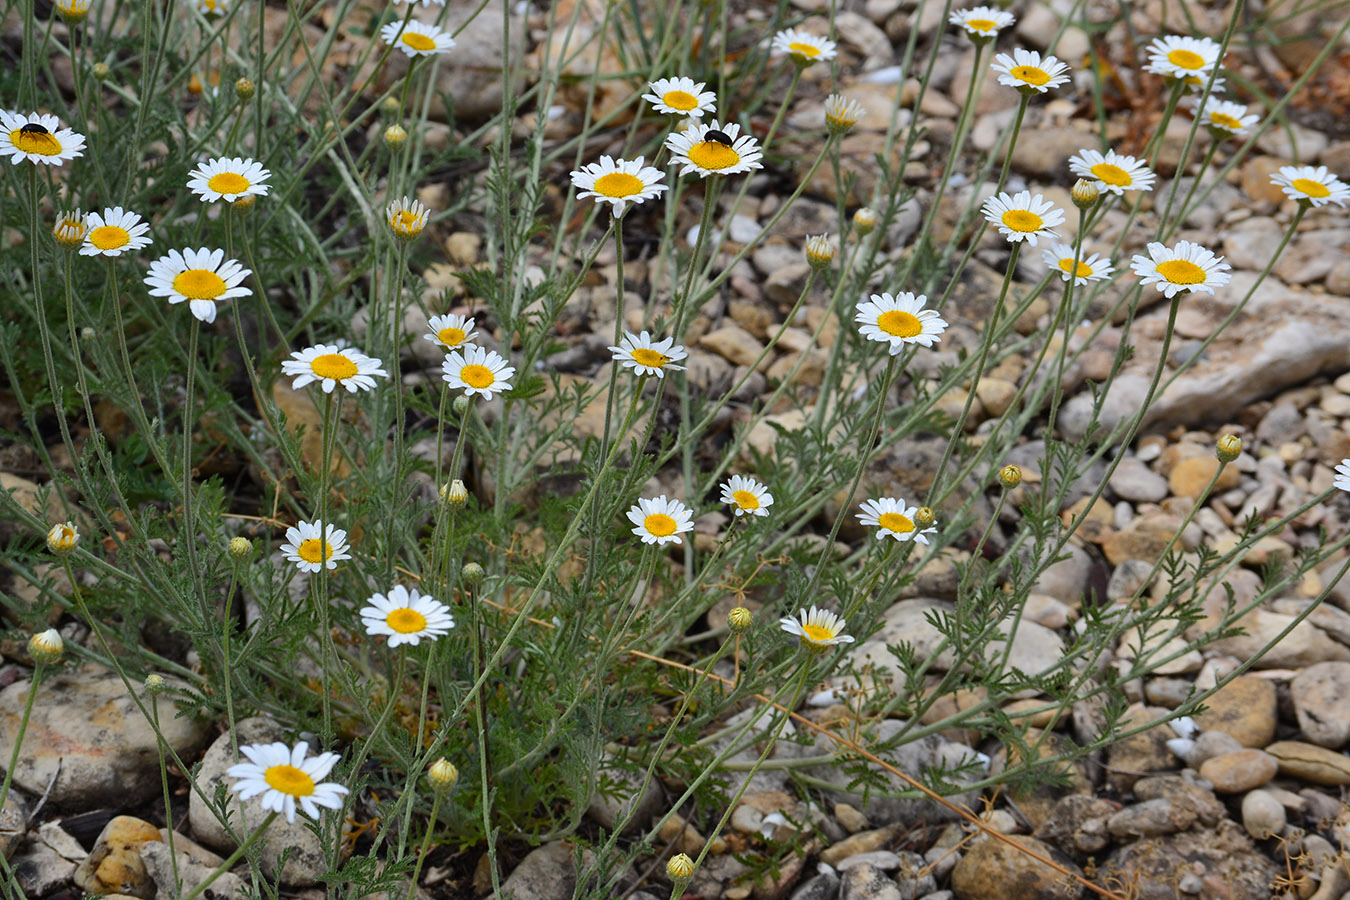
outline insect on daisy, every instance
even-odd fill
[[[1132,156],[1120,155],[1109,149],[1105,154],[1093,149],[1081,149],[1077,155],[1068,159],[1072,173],[1086,179],[1095,179],[1103,189],[1120,196],[1127,190],[1152,190],[1157,176],[1147,167],[1145,162]]]
[[[102,213],[91,212],[88,217],[88,230],[80,250],[80,255],[118,257],[124,252],[139,251],[153,242],[147,234],[150,224],[141,221],[141,216],[119,207],[104,209]],[[214,312],[214,302],[210,305]]]
[[[674,338],[666,338],[660,341],[653,341],[649,332],[645,330],[637,335],[627,331],[619,346],[608,346],[613,354],[612,359],[642,376],[653,375],[663,378],[666,370],[685,370],[683,366],[673,365],[673,363],[686,358],[687,354],[683,346],[674,344]]]
[[[247,197],[268,195],[269,187],[265,182],[272,174],[260,164],[252,159],[221,157],[207,160],[191,172],[187,187],[205,202],[215,202],[221,199],[231,203]]]
[[[747,515],[766,517],[769,513],[768,507],[773,505],[774,497],[763,484],[754,479],[734,474],[728,481],[722,484],[721,502],[732,505],[735,517]]]
[[[661,183],[665,174],[654,167],[645,166],[645,157],[640,156],[633,160],[614,159],[606,155],[597,163],[592,163],[570,173],[573,186],[581,189],[578,199],[593,197],[598,201],[611,203],[613,216],[619,217],[624,213],[629,203],[640,203],[659,196],[669,188]]]
[[[780,627],[787,633],[798,637],[803,648],[813,653],[822,653],[837,645],[854,642],[854,637],[842,633],[847,622],[832,612],[813,606],[808,609],[802,608],[795,618],[791,616],[780,619]]]
[[[1158,241],[1147,244],[1149,256],[1135,255],[1131,264],[1132,271],[1142,278],[1141,285],[1154,284],[1169,299],[1180,292],[1201,291],[1214,294],[1214,288],[1228,283],[1231,276],[1228,271],[1231,267],[1222,261],[1223,257],[1216,257],[1211,251],[1196,243],[1182,240],[1171,250]]]
[[[659,113],[695,118],[702,118],[705,113],[716,113],[716,96],[714,92],[704,90],[706,82],[695,82],[690,78],[681,76],[674,78],[664,78],[648,83],[651,93],[642,95],[642,98],[652,104],[654,110]]]
[[[630,531],[642,539],[643,544],[684,543],[679,534],[693,530],[692,513],[679,499],[669,500],[663,494],[654,499],[641,498],[626,514],[635,527]]]
[[[42,115],[35,112],[29,115],[0,111],[0,157],[11,156],[11,162],[16,165],[23,161],[60,166],[67,160],[82,156],[86,138],[70,129],[61,129],[59,119],[53,115]]]
[[[1271,183],[1281,187],[1286,195],[1302,204],[1319,207],[1331,202],[1344,207],[1350,195],[1350,187],[1343,183],[1324,166],[1286,166],[1281,168],[1277,174],[1271,176]]]
[[[345,530],[335,528],[331,523],[321,528],[322,523],[301,521],[295,526],[289,527],[286,532],[287,541],[279,548],[289,561],[294,562],[301,571],[316,573],[322,568],[335,569],[338,561],[351,559],[346,541],[347,534]]]
[[[914,523],[918,507],[906,506],[904,499],[884,498],[865,500],[859,507],[864,511],[856,515],[863,525],[877,528],[877,538],[891,537],[900,542],[914,541],[924,544],[929,543],[925,535],[937,531],[933,526],[922,530]]]
[[[1021,48],[1015,48],[1012,55],[998,54],[990,67],[1000,73],[999,83],[1016,88],[1025,94],[1044,93],[1067,82],[1068,66],[1053,56],[1041,57],[1039,53]]]
[[[1042,253],[1043,260],[1048,267],[1059,274],[1064,281],[1074,280],[1075,285],[1081,286],[1093,281],[1105,279],[1113,273],[1114,269],[1109,260],[1101,259],[1097,253],[1086,256],[1081,256],[1075,261],[1075,251],[1073,246],[1056,242]]]
[[[343,804],[342,797],[350,791],[347,787],[333,783],[320,783],[340,758],[330,751],[306,760],[309,745],[302,741],[292,749],[282,742],[241,746],[239,751],[251,761],[232,766],[225,772],[229,777],[239,779],[230,789],[239,794],[242,801],[262,794],[261,805],[264,810],[284,814],[288,822],[294,823],[297,803],[308,817],[318,819],[320,807],[339,810]]]
[[[429,324],[432,333],[425,334],[424,338],[452,350],[469,342],[478,334],[474,330],[475,318],[452,314],[430,317]]]
[[[1247,108],[1241,104],[1211,97],[1205,99],[1202,107],[1197,98],[1191,103],[1192,108],[1198,108],[1198,116],[1216,140],[1245,135],[1250,127],[1259,121],[1259,116],[1246,114]]]
[[[795,65],[804,67],[818,61],[826,61],[836,57],[836,43],[827,39],[816,36],[802,29],[789,28],[776,34],[772,42],[773,55],[787,55]]]
[[[844,134],[851,130],[863,116],[865,112],[864,108],[856,101],[839,94],[832,94],[827,97],[824,107],[824,111],[827,129],[834,134]]]
[[[903,292],[895,296],[887,292],[871,295],[869,300],[857,304],[855,318],[861,334],[870,340],[889,344],[890,355],[898,355],[908,343],[929,347],[941,340],[940,335],[947,329],[947,324],[935,310],[923,308],[927,300],[926,295]]]
[[[432,25],[413,20],[397,20],[388,23],[381,30],[381,37],[385,42],[395,46],[409,57],[427,56],[446,53],[455,46],[456,42],[449,34]]]
[[[368,636],[387,635],[389,648],[403,644],[418,645],[422,638],[433,640],[446,634],[455,624],[448,608],[429,596],[420,594],[415,588],[410,591],[404,585],[395,585],[386,595],[377,593],[368,598],[368,605],[359,611]]]
[[[755,138],[749,134],[741,135],[739,125],[735,123],[722,124],[715,120],[710,124],[695,124],[683,131],[669,135],[664,145],[672,152],[672,163],[682,164],[681,175],[697,171],[701,177],[736,174],[762,168],[762,154]]]
[[[1350,492],[1350,458],[1345,458],[1334,468],[1337,474],[1333,480],[1333,486],[1338,489],[1343,491]]]
[[[1036,245],[1039,237],[1058,237],[1058,233],[1050,229],[1065,222],[1064,212],[1038,194],[1033,197],[1029,191],[1021,191],[1011,197],[1005,192],[987,199],[982,208],[986,220],[998,226],[1001,233],[1011,242],[1025,241],[1032,246]]]
[[[331,393],[339,384],[351,393],[361,390],[372,390],[376,385],[374,376],[388,377],[388,372],[383,369],[381,360],[366,355],[354,348],[335,345],[321,344],[291,353],[292,359],[282,362],[282,374],[296,376],[292,386],[298,390],[313,382],[318,382],[325,393]]]
[[[251,272],[235,260],[224,260],[224,250],[201,249],[171,250],[169,254],[152,262],[144,283],[150,287],[149,295],[167,298],[170,304],[188,302],[190,310],[195,317],[206,323],[214,322],[219,302],[251,295],[252,290],[240,284]]]
[[[452,389],[464,389],[466,396],[480,395],[485,399],[491,399],[493,393],[500,393],[512,388],[510,381],[517,370],[497,353],[469,343],[460,349],[451,351],[442,363],[443,379]]]
[[[79,209],[58,214],[53,227],[52,232],[54,239],[66,249],[75,249],[82,244],[89,228],[88,219]]]
[[[1220,45],[1207,38],[1196,38],[1185,36],[1169,36],[1164,38],[1155,38],[1148,47],[1149,61],[1144,70],[1170,79],[1186,79],[1210,73],[1218,61]]]
[[[404,196],[400,200],[390,202],[386,209],[386,220],[396,238],[403,241],[411,241],[420,236],[427,223],[430,210],[418,200]]]
[[[970,9],[958,10],[951,13],[948,20],[949,24],[962,27],[969,38],[979,43],[987,42],[996,37],[1001,30],[1014,24],[1015,18],[1009,13],[986,6],[979,6]]]

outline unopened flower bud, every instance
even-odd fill
[[[1071,197],[1074,204],[1081,209],[1089,209],[1097,203],[1101,192],[1097,182],[1080,178],[1075,183],[1071,191]]]
[[[385,144],[390,150],[395,151],[399,150],[407,141],[408,135],[407,131],[399,123],[395,123],[388,126],[383,133],[383,139]]]
[[[864,115],[865,110],[858,102],[838,94],[831,94],[826,100],[824,109],[827,128],[832,134],[841,135],[848,133]]]
[[[829,238],[828,233],[815,236],[807,236],[804,249],[808,264],[814,269],[821,270],[828,268],[832,262],[835,255],[835,249]]]
[[[878,221],[878,213],[873,209],[869,207],[862,207],[855,211],[853,218],[853,223],[855,228],[859,235],[865,235],[871,232],[875,228]]]
[[[1243,441],[1236,434],[1225,434],[1220,437],[1216,443],[1216,457],[1223,463],[1229,463],[1235,460],[1241,455],[1243,448]]]
[[[257,195],[251,194],[240,195],[236,200],[230,201],[230,209],[234,214],[243,216],[251,213],[254,207]]]
[[[54,525],[48,532],[46,540],[50,552],[58,556],[65,556],[72,552],[80,542],[80,536],[76,527],[70,522]]]
[[[444,758],[438,758],[428,769],[427,778],[433,789],[438,792],[447,791],[457,783],[459,776],[456,766]]]
[[[32,635],[28,644],[28,652],[35,662],[45,664],[53,664],[59,662],[63,654],[64,644],[62,637],[54,628],[50,628],[45,631]]]
[[[935,517],[934,511],[930,508],[925,506],[917,509],[914,516],[914,525],[921,530],[934,525]]]
[[[96,62],[92,67],[92,73],[94,78],[100,81],[104,81],[109,77],[110,69],[106,63],[100,62]]]
[[[390,116],[397,115],[400,111],[401,104],[399,98],[392,96],[388,96],[381,102],[381,112],[385,115]]]
[[[468,492],[463,480],[455,479],[449,483],[441,487],[440,492],[443,502],[454,509],[462,508],[467,501]]]
[[[461,570],[461,578],[466,584],[475,585],[481,582],[485,576],[485,572],[482,566],[475,562],[469,562],[464,564]]]
[[[235,88],[236,97],[241,101],[246,101],[252,98],[256,91],[256,85],[250,78],[242,77],[236,80],[234,88]]]
[[[1007,465],[1000,470],[998,477],[1003,487],[1008,490],[1011,490],[1019,485],[1022,479],[1022,472],[1019,466],[1013,465]]]
[[[158,673],[151,673],[146,678],[144,684],[146,692],[153,696],[157,696],[163,693],[166,687],[165,679]]]
[[[470,397],[466,395],[459,395],[452,401],[452,407],[455,414],[462,417],[470,408],[472,401]]]
[[[738,606],[731,610],[728,616],[728,626],[731,632],[738,635],[746,632],[751,626],[753,620],[753,616],[750,610],[744,607]]]
[[[667,864],[667,874],[673,881],[680,882],[686,881],[692,876],[695,867],[694,862],[687,854],[679,853],[670,859]]]
[[[242,562],[246,561],[251,557],[254,548],[252,542],[247,538],[240,536],[236,536],[230,540],[227,546],[227,552],[230,558],[236,562]]]

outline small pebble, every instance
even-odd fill
[[[1285,809],[1277,799],[1265,790],[1252,790],[1244,796],[1241,806],[1242,822],[1249,835],[1258,840],[1263,840],[1283,831],[1286,824]]]

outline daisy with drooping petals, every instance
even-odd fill
[[[215,320],[218,304],[226,300],[252,295],[251,289],[240,284],[251,272],[234,259],[224,260],[224,250],[204,248],[194,250],[174,250],[152,263],[144,283],[150,287],[149,295],[167,298],[170,304],[188,302],[191,313],[202,322],[210,323]]]
[[[1021,48],[1015,48],[1012,55],[998,54],[990,67],[1001,74],[998,80],[1000,84],[1013,87],[1026,94],[1042,93],[1066,83],[1069,79],[1067,73],[1069,67],[1052,56],[1041,57],[1039,53]]]
[[[621,363],[624,367],[633,369],[638,375],[655,375],[663,378],[666,370],[685,370],[683,366],[672,365],[677,361],[686,358],[687,354],[683,346],[674,344],[674,338],[668,338],[654,342],[646,330],[637,335],[627,331],[620,345],[609,347],[613,354],[613,360]]]
[[[832,94],[827,97],[824,107],[824,111],[827,129],[834,134],[843,134],[851,130],[862,117],[865,111],[861,104],[854,100],[839,94]]]
[[[1271,176],[1271,183],[1281,187],[1287,196],[1303,204],[1319,207],[1331,202],[1344,207],[1350,195],[1350,187],[1343,183],[1324,166],[1286,166],[1281,168],[1277,174]]]
[[[1189,76],[1183,79],[1187,92],[1191,94],[1203,93],[1210,80],[1210,74]],[[1222,75],[1214,78],[1210,96],[1218,94],[1224,91],[1226,83]]]
[[[776,34],[772,42],[772,51],[774,55],[788,55],[794,64],[803,67],[818,61],[826,61],[836,57],[836,43],[827,39],[816,36],[802,29],[790,28]]]
[[[1144,70],[1161,75],[1169,79],[1186,79],[1209,74],[1218,62],[1220,45],[1207,38],[1196,38],[1184,36],[1169,36],[1165,38],[1155,38],[1148,47],[1149,61]]]
[[[612,203],[612,213],[617,217],[624,213],[629,203],[640,203],[658,196],[668,188],[662,183],[664,173],[653,167],[645,166],[645,157],[640,156],[631,161],[602,156],[599,162],[586,165],[571,173],[572,184],[581,190],[577,199],[593,197],[598,201]]]
[[[334,528],[331,523],[321,528],[322,523],[299,521],[297,526],[289,527],[286,532],[287,542],[281,545],[280,551],[303,572],[318,573],[322,568],[335,569],[338,561],[351,559],[346,541],[347,534],[346,530]]]
[[[433,25],[423,23],[416,20],[396,20],[388,23],[381,30],[381,37],[385,42],[395,46],[409,57],[427,56],[446,53],[457,44],[449,33],[445,32]]]
[[[60,166],[67,160],[82,156],[86,138],[70,129],[61,129],[57,116],[34,113],[28,115],[0,111],[0,157],[11,156],[11,162],[16,165],[23,161]]]
[[[721,502],[732,505],[735,517],[749,515],[765,517],[769,514],[768,507],[774,503],[774,498],[764,485],[754,479],[734,474],[728,481],[722,484]]]
[[[198,11],[203,15],[213,15],[222,16],[228,12],[230,0],[196,0],[195,4]]]
[[[1054,243],[1050,248],[1043,251],[1042,258],[1046,265],[1061,276],[1064,281],[1074,280],[1075,285],[1080,286],[1092,281],[1105,279],[1113,273],[1114,269],[1109,260],[1102,260],[1097,253],[1080,258],[1075,262],[1075,247],[1061,243]]]
[[[1350,458],[1345,458],[1334,469],[1338,473],[1333,480],[1333,486],[1338,489],[1343,491],[1350,492]]]
[[[630,508],[626,516],[636,526],[630,531],[642,539],[642,543],[663,545],[668,542],[683,543],[679,534],[693,530],[692,516],[689,509],[678,499],[670,500],[663,494],[654,499],[640,498],[637,505]]]
[[[334,753],[324,753],[307,760],[308,742],[301,742],[291,749],[281,742],[241,746],[239,751],[251,761],[237,764],[225,771],[228,777],[239,779],[230,790],[239,793],[241,801],[262,794],[261,807],[268,811],[284,814],[288,822],[294,823],[297,803],[308,817],[318,819],[320,807],[339,810],[343,804],[342,797],[349,792],[349,788],[333,783],[319,783],[329,773],[340,757]]]
[[[79,543],[81,537],[76,526],[72,522],[54,524],[47,534],[46,541],[50,551],[55,555],[62,556],[71,553]]]
[[[427,595],[421,595],[417,589],[409,590],[401,584],[393,587],[387,595],[376,593],[366,600],[369,605],[359,611],[368,636],[387,635],[390,648],[403,644],[418,645],[422,638],[433,640],[447,633],[455,624],[448,608]]]
[[[510,380],[517,370],[497,353],[472,344],[466,344],[459,350],[452,350],[442,363],[443,379],[452,389],[464,389],[467,397],[478,394],[488,401],[493,395],[511,389]]]
[[[58,215],[53,226],[52,232],[54,239],[66,249],[74,249],[81,246],[89,229],[88,218],[78,208]]]
[[[252,159],[220,157],[208,160],[191,171],[187,187],[205,202],[213,202],[223,199],[230,204],[247,197],[268,195],[269,187],[265,182],[272,174],[260,164]]]
[[[1033,197],[1029,191],[1022,191],[1011,197],[1005,192],[987,199],[982,208],[986,220],[998,226],[1001,233],[1011,242],[1025,241],[1032,246],[1036,245],[1039,237],[1058,237],[1058,233],[1050,229],[1065,222],[1064,212],[1038,194]]]
[[[56,0],[55,5],[56,10],[69,24],[75,24],[83,20],[89,12],[92,6],[92,0]]]
[[[429,319],[430,332],[423,337],[450,350],[458,348],[470,342],[478,334],[474,330],[475,318],[452,314],[450,315],[434,316]]]
[[[1197,111],[1197,116],[1216,139],[1223,139],[1245,135],[1250,127],[1260,120],[1258,115],[1247,115],[1245,106],[1231,101],[1221,100],[1211,96],[1201,105],[1196,97],[1189,105]]]
[[[780,618],[780,626],[783,631],[798,637],[803,648],[813,653],[822,653],[837,645],[854,641],[854,637],[842,633],[847,622],[836,614],[813,606],[808,609],[799,609],[798,618],[790,617]]]
[[[669,135],[665,143],[666,148],[672,152],[672,163],[682,164],[681,176],[696,170],[701,177],[736,174],[762,168],[760,147],[752,135],[740,135],[740,125],[731,122],[724,126],[714,119],[710,124],[695,124],[683,131]],[[709,138],[708,133],[717,131],[730,140],[730,144]]]
[[[292,358],[282,362],[282,374],[296,376],[292,388],[298,390],[314,382],[318,382],[325,393],[331,393],[339,384],[351,393],[361,390],[372,390],[376,385],[374,376],[388,377],[380,359],[369,357],[355,348],[321,344],[290,353]]]
[[[386,209],[386,221],[396,238],[402,241],[411,241],[420,236],[427,223],[430,211],[424,204],[417,200],[404,196],[399,200],[390,202]]]
[[[936,532],[935,526],[920,530],[916,525],[914,519],[919,508],[905,505],[905,500],[887,497],[874,500],[870,498],[859,505],[863,512],[856,515],[863,525],[877,528],[877,538],[890,537],[900,542],[914,541],[924,544],[929,544],[925,535]]]
[[[1179,292],[1202,291],[1214,294],[1214,288],[1228,283],[1231,277],[1229,273],[1230,266],[1222,261],[1223,257],[1216,257],[1211,251],[1196,243],[1182,240],[1172,250],[1157,241],[1147,244],[1149,256],[1135,255],[1130,266],[1134,273],[1142,278],[1141,285],[1154,284],[1169,299]]]
[[[951,13],[948,20],[950,24],[962,27],[970,38],[987,41],[995,37],[1001,30],[1014,24],[1015,18],[1009,13],[986,6],[980,6],[969,9],[958,10]]]
[[[896,296],[886,293],[870,295],[870,300],[857,304],[855,318],[861,334],[870,340],[889,344],[890,355],[898,355],[907,344],[917,344],[929,348],[941,340],[940,335],[947,329],[947,324],[934,309],[923,309],[927,296],[904,292]]]
[[[1084,149],[1068,160],[1072,173],[1082,178],[1096,181],[1102,189],[1120,196],[1127,190],[1152,190],[1156,177],[1143,160],[1130,156],[1120,155],[1109,149],[1105,154],[1093,149]]]
[[[715,113],[717,99],[714,92],[704,90],[705,82],[695,82],[689,77],[661,78],[648,83],[651,93],[642,95],[642,99],[649,101],[656,112],[699,119],[706,113]]]
[[[141,216],[119,207],[104,209],[102,213],[91,212],[87,219],[88,230],[79,254],[89,256],[100,255],[112,257],[120,256],[124,252],[141,250],[153,242],[147,235],[149,224],[141,221]]]

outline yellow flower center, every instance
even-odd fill
[[[211,177],[207,183],[207,187],[214,192],[224,195],[230,195],[242,193],[250,188],[250,183],[246,177],[234,172],[222,172]]]
[[[986,19],[968,19],[965,26],[981,32],[989,32],[996,30],[996,22]]]
[[[665,537],[673,535],[676,531],[677,523],[672,517],[663,513],[656,513],[647,516],[644,521],[644,528],[651,534],[657,537]]]
[[[55,156],[60,154],[62,147],[60,141],[50,132],[40,132],[24,131],[20,128],[10,131],[10,138],[13,145],[19,150],[26,153],[44,156]]]
[[[1206,274],[1203,268],[1187,260],[1175,259],[1159,263],[1156,268],[1157,272],[1163,276],[1169,283],[1182,285],[1203,283],[1206,279]]]
[[[303,540],[297,549],[297,555],[307,562],[317,564],[324,562],[332,555],[331,548],[326,542],[316,538]]]
[[[752,492],[745,490],[738,490],[733,493],[733,499],[740,508],[746,510],[755,510],[760,508],[760,503],[758,497]]]
[[[54,228],[54,235],[58,241],[67,244],[75,244],[80,242],[85,238],[84,223],[74,218],[61,218]]]
[[[641,193],[644,188],[644,183],[636,176],[622,172],[612,172],[604,175],[596,180],[594,188],[596,192],[608,197],[626,197]]]
[[[1215,112],[1210,114],[1210,121],[1212,125],[1234,131],[1240,130],[1242,126],[1239,118],[1222,113]]]
[[[877,325],[881,330],[894,337],[908,338],[917,336],[922,333],[922,324],[916,316],[908,312],[897,310],[892,310],[881,313],[878,317]]]
[[[664,105],[676,109],[686,112],[696,108],[698,104],[697,98],[691,93],[681,90],[672,90],[664,94],[662,98]]]
[[[878,518],[879,527],[885,530],[898,533],[908,533],[916,530],[913,522],[902,513],[882,513]]]
[[[282,793],[295,797],[309,796],[315,792],[315,783],[304,771],[288,764],[270,766],[264,773],[264,779],[270,787]]]
[[[1004,213],[1002,217],[1003,224],[1013,231],[1024,233],[1033,233],[1039,231],[1044,225],[1042,218],[1029,210],[1013,209]]]
[[[670,361],[670,357],[648,348],[636,348],[631,353],[632,359],[639,364],[643,366],[655,368],[660,368]]]
[[[1090,168],[1091,173],[1099,180],[1107,184],[1118,187],[1128,187],[1132,185],[1133,181],[1129,173],[1120,167],[1107,163],[1100,163]]]
[[[1176,49],[1168,53],[1167,58],[1172,64],[1183,69],[1194,70],[1201,69],[1205,63],[1204,58],[1195,52],[1183,49]]]
[[[1301,178],[1292,180],[1291,187],[1309,197],[1320,198],[1324,198],[1330,196],[1330,190],[1323,183],[1310,179],[1305,179]]]
[[[58,548],[64,550],[68,550],[74,547],[76,539],[76,534],[73,528],[64,525],[58,526],[60,530],[55,542]]]
[[[356,375],[359,370],[357,364],[343,354],[324,354],[313,359],[310,364],[313,373],[321,378],[341,381]]]
[[[99,250],[104,251],[120,248],[129,242],[130,236],[126,230],[117,226],[105,225],[93,229],[88,236],[89,241]]]
[[[789,52],[794,55],[807,58],[813,58],[819,55],[821,51],[819,48],[811,44],[800,42],[794,42],[789,44]]]
[[[495,377],[491,369],[485,366],[477,364],[472,364],[462,367],[460,377],[463,382],[476,389],[483,389],[491,386],[495,381]]]
[[[408,46],[413,49],[420,52],[428,52],[436,49],[436,43],[434,39],[422,33],[409,31],[404,33],[401,40]]]
[[[831,640],[834,636],[829,629],[819,625],[813,624],[807,624],[802,626],[802,630],[804,633],[804,638],[814,643],[820,643]]]
[[[453,326],[448,326],[437,331],[437,339],[445,345],[452,347],[457,346],[465,340],[466,334],[464,330]]]
[[[1074,272],[1076,277],[1089,277],[1093,272],[1092,268],[1081,261],[1078,262],[1075,270],[1073,257],[1067,257],[1059,260],[1059,266],[1065,273]]]
[[[732,167],[740,162],[740,154],[730,146],[714,141],[702,141],[693,145],[688,154],[688,159],[697,166],[707,170],[720,170]]]
[[[390,223],[392,228],[396,231],[405,233],[419,231],[422,227],[420,215],[410,210],[400,210],[391,217]]]
[[[1009,71],[1012,77],[1025,83],[1036,86],[1046,85],[1050,80],[1049,74],[1039,67],[1031,66],[1015,66]]]
[[[214,271],[206,269],[188,269],[174,277],[172,284],[174,290],[190,300],[216,299],[228,289],[225,283]]]
[[[390,628],[401,634],[407,634],[419,632],[426,628],[427,622],[425,616],[415,610],[408,608],[400,608],[391,611],[385,619]]]

